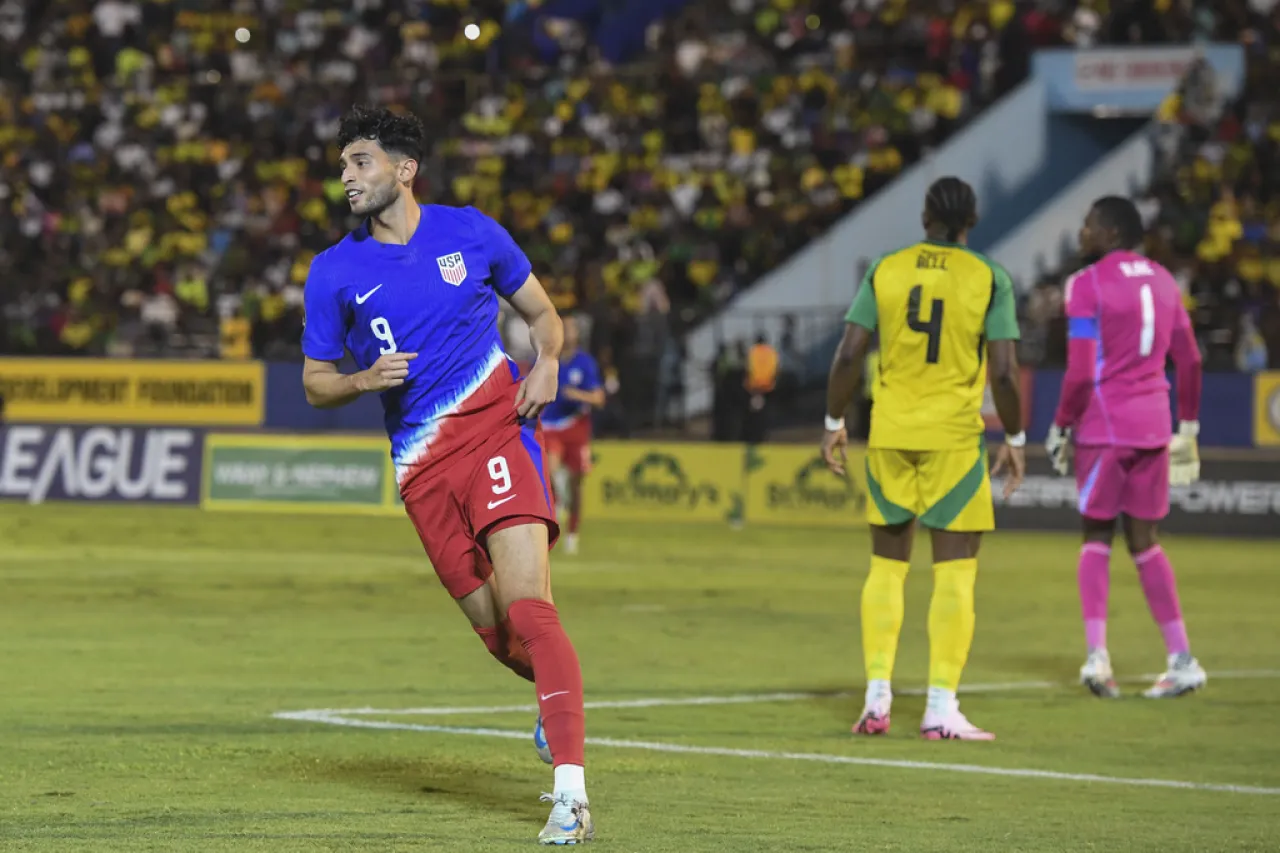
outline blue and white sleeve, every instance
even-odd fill
[[[494,287],[497,293],[505,298],[510,298],[525,284],[532,270],[530,261],[508,232],[497,222],[480,211],[471,209],[477,233],[485,248]]]
[[[319,255],[313,262],[309,271],[304,291],[304,326],[302,340],[302,351],[307,358],[323,361],[341,361],[345,352],[346,326],[343,307],[340,303],[338,294],[324,268],[323,259]]]

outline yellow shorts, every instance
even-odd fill
[[[981,532],[994,530],[994,513],[985,442],[980,439],[969,449],[911,451],[877,448],[868,448],[866,458],[868,491],[872,499],[867,506],[868,522],[878,526],[893,526],[918,518],[923,525],[933,529],[960,532]]]

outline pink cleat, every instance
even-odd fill
[[[852,734],[865,735],[887,735],[890,728],[890,714],[887,709],[882,712],[878,709],[872,708],[866,708],[852,729]]]
[[[992,741],[996,736],[975,726],[959,711],[958,702],[953,700],[951,706],[945,714],[932,714],[927,712],[921,726],[920,735],[927,740],[959,740]]]

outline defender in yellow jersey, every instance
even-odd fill
[[[988,376],[1007,440],[998,453],[996,471],[1008,466],[1007,495],[1019,486],[1025,469],[1016,352],[1018,334],[1012,285],[1004,269],[966,247],[967,233],[976,222],[976,197],[971,186],[952,176],[933,183],[926,197],[923,219],[927,240],[880,257],[867,273],[846,318],[847,326],[831,368],[823,454],[830,468],[843,474],[847,437],[842,416],[853,397],[874,332],[879,334],[879,370],[875,385],[867,456],[868,514],[872,530],[873,563],[862,596],[863,643],[868,683],[865,709],[853,732],[878,735],[888,731],[892,671],[903,615],[903,592],[916,520],[931,531],[935,580],[929,619],[931,650],[929,699],[921,732],[926,739],[993,739],[961,715],[955,695],[972,640],[974,624],[973,595],[981,534],[995,527],[981,407]]]

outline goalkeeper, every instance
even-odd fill
[[[1081,252],[1090,265],[1066,282],[1069,345],[1068,365],[1059,406],[1045,447],[1056,470],[1066,476],[1073,445],[1084,537],[1079,559],[1078,574],[1088,656],[1080,672],[1081,683],[1102,698],[1118,696],[1105,641],[1111,543],[1118,519],[1123,518],[1123,529],[1149,608],[1163,635],[1168,656],[1166,671],[1144,695],[1150,698],[1176,697],[1204,686],[1207,676],[1190,651],[1171,563],[1158,542],[1157,527],[1168,511],[1170,485],[1188,485],[1200,477],[1196,442],[1201,385],[1201,358],[1178,285],[1166,268],[1139,253],[1144,234],[1141,218],[1131,200],[1115,196],[1098,199],[1089,212],[1080,233]],[[1179,429],[1171,436],[1165,363],[1170,356],[1177,368]]]

